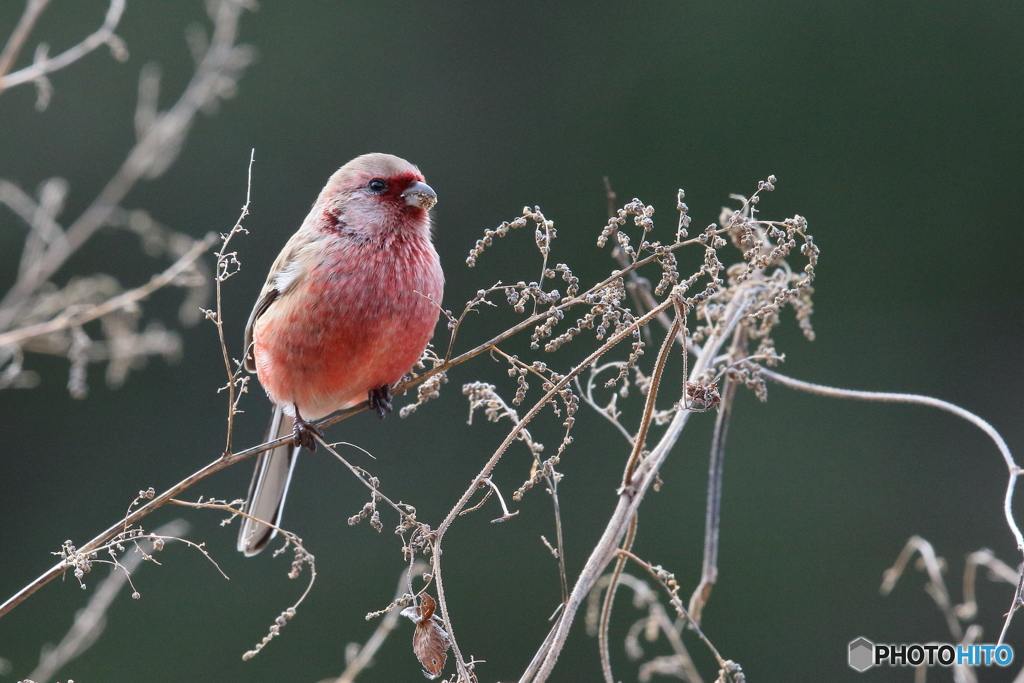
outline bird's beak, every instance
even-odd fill
[[[437,197],[435,192],[424,182],[417,181],[411,185],[400,195],[405,201],[407,205],[423,209],[424,210],[430,210],[437,202]]]

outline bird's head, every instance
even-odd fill
[[[326,214],[332,214],[349,226],[397,230],[421,228],[429,230],[429,210],[437,203],[436,193],[426,183],[418,168],[404,159],[389,154],[373,153],[357,157],[343,166],[330,178],[319,199]]]

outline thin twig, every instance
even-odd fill
[[[633,436],[618,419],[615,410],[616,393],[612,393],[612,398],[607,406],[601,406],[594,397],[593,393],[597,377],[607,369],[620,369],[624,363],[620,361],[613,361],[602,365],[592,367],[585,388],[580,384],[578,377],[575,381],[579,394],[584,401],[600,415],[610,422],[622,435],[632,447],[635,440]],[[666,315],[666,321],[671,324]]]
[[[943,578],[939,559],[936,555],[933,547],[926,539],[915,535],[908,540],[892,567],[885,571],[880,591],[884,595],[889,595],[915,553],[919,554],[930,579],[925,589],[939,608],[946,620],[948,629],[956,642],[960,642],[965,635],[955,611]]]
[[[176,496],[215,473],[234,464],[285,443],[289,443],[293,440],[290,435],[232,454],[227,457],[220,457],[155,497],[146,504],[127,515],[123,520],[119,520],[85,544],[80,549],[80,553],[88,553],[99,549],[123,531],[124,526],[133,527],[142,519],[169,502]],[[5,615],[31,595],[73,566],[62,560],[17,592],[0,606],[0,617]]]
[[[259,519],[241,510],[244,501],[238,500],[228,503],[221,501],[190,501],[171,499],[169,503],[197,509],[211,509],[230,513],[232,517],[239,516],[266,525],[284,536],[286,540],[285,545],[273,553],[275,557],[286,550],[289,546],[293,547],[295,555],[288,576],[293,579],[300,577],[302,565],[309,565],[310,578],[299,598],[289,607],[282,611],[260,643],[242,655],[243,661],[253,658],[275,637],[280,634],[280,629],[295,615],[299,607],[310,594],[317,576],[314,556],[306,549],[301,538],[294,533],[286,530],[267,521]]]
[[[235,394],[238,375],[242,368],[232,369],[224,331],[222,300],[222,283],[237,272],[240,266],[236,254],[227,252],[230,241],[237,234],[245,231],[241,224],[248,215],[251,195],[252,170],[255,150],[253,147],[248,166],[246,199],[236,223],[229,232],[221,236],[221,246],[218,252],[215,276],[215,298],[216,306],[215,313],[210,317],[216,326],[220,348],[228,380],[226,387],[228,391],[228,412],[224,454],[230,454],[232,449],[234,418],[238,411]]]
[[[716,659],[719,665],[724,668],[727,663],[718,651],[685,609],[675,590],[665,580],[657,568],[628,551],[620,549],[619,554],[631,559],[645,569],[664,589],[668,594],[672,604],[681,617],[685,618],[691,627]]]
[[[634,470],[640,459],[654,413],[661,380],[671,347],[680,328],[681,318],[678,314],[672,321],[658,354],[652,374],[640,426],[633,440],[633,448],[627,462],[621,485],[623,489],[631,484]],[[608,630],[617,581],[626,561],[624,557],[620,557],[616,562],[606,594],[600,617],[598,633],[601,664],[606,683],[614,683],[610,662],[608,643]],[[632,546],[637,526],[637,514],[634,515],[622,548],[628,551]],[[674,305],[675,293],[670,298]]]
[[[497,486],[489,476],[484,481],[495,494],[503,511],[501,517],[491,520],[494,523],[504,522],[518,515],[520,511],[510,512],[501,493]]]
[[[1020,572],[998,559],[992,551],[986,548],[971,553],[966,559],[963,580],[963,603],[956,607],[957,615],[964,620],[973,620],[978,613],[976,590],[978,568],[983,566],[989,570],[989,578],[1015,585],[1020,582]]]
[[[617,579],[619,584],[634,591],[634,606],[639,607],[644,606],[648,611],[648,616],[635,623],[627,636],[627,642],[640,630],[645,630],[652,621],[663,633],[674,651],[674,655],[666,659],[673,659],[676,667],[674,673],[690,683],[701,683],[702,679],[681,637],[681,629],[688,621],[684,618],[679,616],[675,622],[669,616],[663,605],[659,602],[658,595],[646,582],[626,572],[622,572]],[[597,604],[601,591],[605,589],[612,578],[612,574],[606,574],[595,586],[593,591],[589,597],[586,618],[587,628],[590,633],[592,624],[596,621],[599,608]],[[640,680],[647,680],[643,672],[649,665],[641,666]],[[631,648],[627,643],[627,652]]]
[[[562,598],[562,605],[568,600],[569,595],[564,545],[562,520],[560,510],[560,505],[557,488],[558,484],[558,477],[552,476],[548,476],[547,481],[551,497],[552,497],[556,531],[556,548],[559,571],[559,575]]]
[[[444,371],[452,366],[486,351],[523,330],[529,328],[546,319],[554,312],[563,312],[580,305],[584,299],[581,295],[554,306],[547,310],[530,316],[498,335],[488,342],[480,345],[454,358],[450,358],[451,346],[445,357],[445,362],[427,371],[416,378],[415,385],[436,374]],[[600,282],[592,286],[587,292],[598,291],[638,269],[655,261],[660,257],[656,254],[652,254],[616,271]],[[703,235],[664,247],[666,253],[672,252],[685,246],[704,243]],[[318,423],[321,428],[333,424],[343,418],[334,419],[329,417]],[[409,383],[398,385],[396,392],[404,391],[414,384]],[[711,234],[716,236],[725,231],[725,229],[711,231]],[[367,402],[357,407],[361,410],[369,406]],[[658,310],[659,314],[664,312],[665,307],[661,306]],[[497,287],[487,291],[497,289],[504,289],[504,287]],[[458,321],[462,321],[461,316]]]
[[[626,487],[632,483],[634,471],[642,456],[643,448],[646,444],[647,434],[655,411],[656,399],[658,395],[660,384],[672,345],[680,328],[681,318],[677,314],[669,328],[659,352],[651,375],[650,384],[640,426],[634,439],[632,452],[629,457],[625,468],[621,486]],[[675,305],[675,293],[667,301]]]
[[[609,338],[607,342],[581,362],[561,380],[553,384],[552,388],[537,402],[516,426],[512,429],[472,483],[436,530],[435,553],[434,568],[439,566],[439,548],[443,535],[472,496],[477,487],[492,471],[506,451],[529,422],[576,376],[641,326],[646,324],[662,311],[672,305],[671,297],[653,310]],[[444,597],[442,588],[439,582],[438,587],[438,599],[446,629],[452,640],[452,647],[455,654],[460,676],[469,679],[469,671],[459,652]],[[563,617],[559,617],[559,623],[563,623]]]
[[[91,551],[101,546],[120,532],[123,522],[132,527],[139,521],[195,484],[231,465],[278,446],[293,442],[289,434],[215,460],[158,495],[144,505],[96,536],[82,547],[82,551]],[[443,372],[485,352],[493,346],[541,319],[545,314],[532,315],[528,323],[515,326],[473,349],[462,354],[451,360],[428,371],[416,378],[398,385],[393,392],[397,395],[421,383],[438,372]],[[28,597],[68,569],[70,565],[62,562],[55,565],[17,592],[0,606],[0,618]],[[351,408],[340,411],[318,422],[318,426],[323,428],[348,418],[366,409],[369,404],[365,402]],[[479,482],[475,481],[467,497],[466,493],[453,510],[461,510],[477,487]],[[601,353],[620,341],[624,334],[614,338],[614,343],[606,344]],[[498,453],[491,458],[495,464],[500,457]],[[451,512],[445,526],[450,526],[452,519]],[[645,324],[647,319],[639,319],[636,324]],[[519,433],[517,429],[508,443]],[[507,444],[501,450],[501,454],[507,448]],[[493,466],[485,471],[490,472]]]
[[[327,443],[319,437],[315,438],[327,451],[333,455],[369,489],[374,500],[381,500],[385,502],[397,512],[403,519],[408,518],[409,512],[399,504],[392,501],[389,497],[382,493],[376,483],[376,479],[370,480],[366,475],[365,471],[351,464],[334,449],[332,445]],[[292,437],[289,437],[284,440],[287,441]]]
[[[568,634],[580,602],[612,559],[624,559],[615,554],[629,523],[635,527],[637,507],[656,478],[659,468],[678,439],[691,411],[685,407],[678,409],[665,433],[648,456],[643,451],[668,353],[677,334],[685,336],[678,313],[666,337],[652,376],[640,431],[625,470],[623,490],[619,492],[619,503],[604,533],[568,597],[564,595],[566,582],[562,565],[564,605],[547,639],[528,670],[531,678],[542,682],[548,677]],[[545,386],[546,393],[514,427],[437,529],[432,532],[423,524],[417,523],[425,537],[424,552],[433,552],[433,579],[436,583],[442,619],[448,633],[454,634],[444,592],[440,563],[442,538],[457,516],[464,512],[476,489],[489,484],[492,472],[512,442],[522,435],[528,425],[544,407],[552,403],[579,375],[614,347],[631,336],[635,336],[670,306],[676,306],[684,286],[642,316],[635,317],[625,308],[625,321],[616,321],[616,331],[593,352],[566,375],[559,375]],[[540,322],[555,319],[553,313],[592,303],[586,296],[605,296],[597,291],[613,283],[618,292],[621,288],[621,281],[637,268],[659,257],[653,254],[645,259],[634,256],[632,262],[583,294],[567,296],[548,310],[531,316],[487,342],[395,388],[397,394],[481,353],[498,350],[497,345],[517,333]],[[715,366],[718,351],[736,327],[747,322],[748,305],[766,285],[751,281],[736,285],[729,303],[715,316],[708,315],[708,327],[702,329],[705,339],[690,376],[696,380]],[[706,251],[706,265],[685,286],[689,285],[706,272],[713,280],[700,301],[706,300],[722,282],[718,278],[720,265],[715,254],[718,231],[712,226],[699,237],[685,243],[704,243]],[[282,438],[222,459],[202,471],[204,476],[249,456],[290,440]],[[476,680],[472,670],[474,662],[465,660],[452,634],[452,644],[460,680]],[[376,481],[367,481],[363,471],[348,465],[372,491],[373,500],[386,500],[403,516],[403,509],[380,494]],[[325,427],[364,409],[364,404],[321,421],[319,426]],[[148,504],[126,516],[126,520],[167,502],[165,493]],[[660,249],[659,256],[686,244],[682,242]],[[552,496],[557,496],[557,477],[550,477]],[[564,555],[559,532],[559,556]],[[602,335],[607,323],[602,323]]]

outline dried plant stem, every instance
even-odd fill
[[[708,648],[717,661],[720,667],[726,668],[727,662],[720,654],[711,642],[705,635],[697,624],[686,611],[681,602],[676,596],[672,588],[652,565],[626,550],[619,550],[620,555],[632,560],[642,567],[662,586],[669,596],[680,617],[685,618],[693,629]]]
[[[655,309],[614,334],[598,349],[581,362],[552,387],[524,416],[509,433],[462,496],[435,531],[434,562],[435,573],[438,589],[438,601],[445,627],[452,641],[452,649],[455,654],[460,678],[470,681],[470,672],[459,651],[447,609],[447,605],[441,584],[439,570],[440,544],[444,534],[468,503],[482,482],[489,476],[508,448],[515,440],[528,423],[571,381],[603,355],[640,327],[648,323],[660,312],[674,304],[670,296]],[[564,611],[559,618],[560,623],[564,615]]]
[[[450,347],[444,363],[428,370],[416,378],[414,382],[400,384],[394,391],[399,392],[404,391],[436,374],[447,371],[451,367],[490,350],[497,345],[524,330],[533,327],[548,317],[551,311],[564,312],[584,302],[582,295],[560,304],[547,311],[532,315],[513,326],[486,342],[454,358],[450,358]],[[636,270],[657,260],[658,255],[654,254],[639,260],[613,273],[602,281],[592,286],[587,292],[598,291]],[[339,412],[318,422],[318,427],[325,428],[349,416],[346,412]],[[664,248],[667,253],[685,246],[702,243],[701,238],[693,238]],[[453,343],[465,314],[462,314],[452,332]],[[656,304],[658,314],[663,314],[668,305]],[[361,403],[356,409],[361,410],[369,406]],[[643,316],[645,326],[648,320],[647,315]],[[717,235],[721,230],[713,232]]]
[[[243,661],[253,658],[274,638],[280,633],[280,629],[294,616],[297,610],[311,592],[317,576],[316,566],[314,556],[304,547],[302,539],[295,534],[268,522],[256,518],[240,509],[243,501],[239,500],[229,503],[214,500],[206,501],[189,501],[172,499],[167,502],[196,509],[211,509],[229,513],[233,516],[240,516],[250,520],[266,524],[280,533],[287,539],[285,545],[274,552],[275,557],[289,547],[293,548],[295,555],[288,577],[293,579],[298,578],[304,565],[309,565],[309,580],[299,598],[278,617],[268,633],[259,644],[242,655]]]
[[[962,619],[974,619],[978,611],[976,595],[976,588],[978,569],[981,565],[989,570],[989,577],[1014,585],[1018,584],[1020,577],[1017,570],[1012,568],[997,558],[990,549],[981,549],[970,554],[966,560],[963,579],[963,603],[956,608],[958,616]]]
[[[348,462],[344,457],[339,454],[332,444],[326,443],[323,439],[316,437],[317,442],[321,444],[327,452],[333,455],[365,486],[371,491],[371,495],[376,503],[377,500],[385,502],[397,512],[401,518],[406,518],[409,512],[393,501],[387,496],[381,492],[374,482],[368,479],[364,471]]]
[[[922,395],[882,392],[861,391],[835,388],[794,379],[767,369],[762,369],[763,376],[785,386],[814,394],[840,398],[891,403],[905,403],[929,406],[951,413],[973,424],[985,432],[995,444],[1004,459],[1008,472],[1008,481],[1004,497],[1004,517],[1017,543],[1018,551],[1024,553],[1024,538],[1014,518],[1012,507],[1013,494],[1017,478],[1022,471],[1015,461],[1007,445],[999,433],[989,423],[978,416],[954,404],[938,399]],[[1024,589],[1024,573],[1022,571],[1011,607],[1007,613],[998,643],[1002,644],[1014,614],[1022,606],[1022,589]]]
[[[510,512],[500,490],[490,477],[487,477],[484,482],[488,485],[490,489],[496,496],[502,510],[502,515],[498,518],[491,520],[492,523],[503,522],[516,516],[519,514],[518,510],[514,512]]]
[[[568,584],[563,537],[563,530],[559,499],[557,490],[558,482],[557,477],[548,477],[547,481],[552,499],[556,531],[556,547],[559,570],[559,575],[562,599],[562,605],[568,600],[569,593]]]
[[[219,343],[228,380],[226,387],[228,391],[228,411],[224,455],[230,454],[232,450],[234,419],[238,410],[236,398],[236,387],[239,369],[232,369],[224,331],[222,300],[222,285],[225,280],[238,271],[236,255],[227,251],[230,242],[235,235],[246,230],[242,226],[242,221],[248,216],[251,197],[252,171],[255,150],[252,148],[248,166],[246,199],[236,223],[229,232],[222,236],[220,250],[216,253],[217,259],[215,278],[215,313],[209,317],[213,322],[217,330]]]
[[[600,618],[601,654],[606,681],[613,682],[608,645],[608,629],[616,588],[637,534],[638,509],[692,413],[712,405],[686,402],[692,386],[714,393],[706,384],[722,363],[745,353],[746,337],[742,330],[756,316],[767,319],[760,331],[763,336],[777,321],[773,313],[810,282],[817,252],[799,217],[764,228],[778,243],[772,257],[750,262],[742,275],[730,270],[728,287],[719,276],[725,268],[716,252],[728,243],[722,234],[731,228],[708,227],[699,237],[666,245],[647,241],[653,209],[634,199],[605,230],[598,244],[630,215],[643,230],[642,243],[632,246],[625,231],[615,232],[623,267],[579,294],[579,280],[563,263],[550,270],[551,278],[560,273],[568,286],[565,297],[536,283],[499,286],[479,292],[459,319],[446,312],[452,331],[447,358],[427,357],[438,365],[393,389],[399,394],[483,353],[504,354],[520,380],[515,406],[526,396],[528,371],[543,379],[542,395],[521,419],[510,409],[515,424],[435,529],[415,519],[413,507],[395,503],[379,491],[379,482],[366,471],[343,462],[371,491],[372,525],[381,528],[375,505],[383,500],[400,514],[400,533],[413,526],[413,538],[402,547],[408,562],[415,556],[430,556],[438,611],[433,619],[440,619],[456,662],[456,678],[467,683],[476,680],[474,658],[464,656],[456,638],[442,578],[443,538],[456,519],[470,508],[482,487],[496,493],[505,519],[512,516],[490,477],[514,441],[524,438],[536,458],[542,447],[532,442],[527,426],[548,406],[561,416],[559,404],[565,402],[565,436],[556,456],[569,444],[579,399],[567,387],[624,342],[633,342],[628,361],[618,363],[623,398],[633,370],[646,396],[637,434],[627,434],[631,447],[624,461],[618,500],[604,531],[570,590],[566,573],[558,494],[557,456],[550,457],[517,494],[546,479],[554,505],[562,599],[550,632],[520,681],[544,682],[550,677],[580,607],[608,567],[614,562]],[[216,311],[207,315],[216,322],[228,381],[230,410],[225,455],[134,511],[131,507],[123,520],[75,552],[88,554],[167,502],[182,504],[176,497],[198,481],[238,461],[292,440],[288,436],[233,454],[231,450],[232,417],[238,392],[221,318],[221,282],[233,273],[234,255],[227,251],[229,239],[239,231],[248,206],[248,192],[245,207],[233,230],[224,236],[218,257]],[[487,292],[502,291],[519,314],[532,296],[535,312],[482,345],[450,358],[460,324],[468,311],[487,303]],[[529,365],[505,354],[498,345],[532,327],[532,348],[547,338],[546,351],[555,350],[585,329],[595,329],[598,347],[563,375],[539,361]],[[671,410],[656,410],[668,359],[677,338],[686,345],[686,315],[694,305],[703,321],[695,333],[704,344],[682,349],[685,364],[690,350],[696,355],[689,373],[684,365],[683,397]],[[791,289],[785,286],[796,279],[784,262],[771,276],[764,273],[774,260],[789,254],[798,235],[805,237],[803,253],[808,256],[807,276]],[[649,377],[636,366],[653,321],[665,322],[666,332]],[[691,277],[680,281],[674,250],[692,244],[704,247],[704,263]],[[73,565],[65,559],[0,607],[0,616]],[[637,279],[637,268],[655,264],[663,270],[657,296],[672,288],[672,292],[659,303]],[[548,278],[546,246],[554,234],[539,211],[537,241],[545,257],[543,275]],[[637,300],[650,303],[645,312],[623,307],[627,279],[635,284]],[[586,309],[575,325],[556,337],[551,330],[576,307]],[[673,605],[685,616],[674,579],[659,568],[644,565],[662,581],[672,584]],[[322,429],[365,409],[365,403],[319,421]],[[655,418],[659,424],[669,423],[648,453],[648,439]],[[710,280],[703,291],[687,299],[686,291],[705,276]],[[617,421],[614,396],[608,407],[608,415]],[[720,353],[730,337],[734,345],[727,356]],[[722,449],[725,433],[722,427],[717,448]],[[235,504],[221,506],[237,515]],[[193,507],[218,507],[201,501]],[[709,526],[717,539],[717,521]],[[762,229],[746,228],[753,237]],[[323,440],[320,444],[340,458]]]
[[[700,623],[703,608],[707,602],[718,575],[717,561],[720,521],[722,486],[726,439],[736,392],[737,383],[730,380],[727,373],[723,381],[722,397],[713,433],[709,459],[709,469],[707,491],[705,535],[701,579],[690,599],[688,610],[690,616],[695,622]],[[735,331],[729,359],[734,359],[746,346],[746,329],[742,326]]]
[[[125,557],[112,567],[110,573],[94,590],[86,606],[76,613],[72,627],[56,646],[44,651],[37,666],[26,679],[43,683],[49,680],[66,664],[80,655],[92,645],[105,629],[107,611],[121,590],[129,581],[129,577],[152,551],[152,537],[172,539],[183,536],[188,531],[188,523],[181,519],[176,519],[158,528],[151,534],[139,540],[147,544],[143,551],[134,553]]]
[[[678,314],[670,324],[656,360],[652,373],[644,410],[636,437],[633,441],[633,448],[624,471],[622,486],[623,490],[631,484],[635,468],[640,459],[654,413],[661,380],[671,347],[681,327],[681,318]],[[601,611],[598,631],[600,658],[606,683],[614,683],[610,662],[608,643],[608,629],[617,583],[626,561],[625,557],[620,556],[612,572],[612,577],[606,590],[605,599]],[[626,538],[623,542],[622,549],[630,551],[636,533],[637,525],[637,517],[634,513]],[[675,304],[671,296],[669,300]]]
[[[904,403],[924,405],[949,412],[970,422],[985,432],[994,443],[1003,457],[1009,473],[1009,479],[1004,499],[1004,514],[1008,525],[1015,538],[1019,550],[1024,552],[1024,539],[1012,513],[1012,497],[1017,477],[1022,471],[1015,461],[1007,445],[999,433],[989,423],[978,416],[954,404],[938,399],[922,395],[852,390],[830,387],[798,380],[767,369],[762,369],[763,376],[785,386],[807,392],[837,398],[847,398],[859,400],[893,403]]]
[[[81,552],[90,552],[100,547],[127,527],[133,526],[148,515],[200,481],[236,463],[263,452],[292,441],[292,436],[284,436],[235,453],[220,457],[158,495],[114,524],[81,547]],[[410,381],[401,384],[393,391],[397,395],[421,383],[433,375],[447,370],[485,352],[502,341],[543,318],[541,313],[471,350],[466,352]],[[45,585],[71,567],[66,562],[59,562],[0,605],[0,618]],[[322,428],[336,423],[368,408],[366,402],[352,408],[341,411],[317,423]],[[439,531],[447,528],[478,487],[480,481],[476,479],[439,529]],[[636,326],[648,322],[649,317],[645,315],[621,334],[615,336],[595,354],[595,358],[615,345]],[[516,429],[501,449],[493,457],[481,478],[487,476],[520,430]],[[528,417],[532,418],[557,392],[564,385],[560,384],[532,410]],[[568,375],[568,380],[578,372]],[[658,312],[671,304],[665,304]]]
[[[674,651],[672,658],[676,660],[677,670],[672,673],[688,683],[702,683],[702,679],[681,637],[681,628],[686,622],[685,617],[679,616],[675,622],[670,618],[666,610],[659,601],[658,596],[646,582],[624,571],[619,578],[619,584],[634,591],[634,605],[639,607],[641,603],[648,609],[648,618],[637,621],[630,629],[627,640],[642,630],[647,631],[652,620],[664,635]],[[650,676],[645,674],[643,665],[640,671],[640,680],[649,680]],[[666,676],[669,672],[659,671]],[[620,553],[620,558],[628,558]],[[588,607],[588,623],[590,618]],[[600,581],[597,586],[602,586]]]
[[[220,457],[152,499],[147,503],[133,511],[88,542],[79,549],[82,555],[97,550],[124,530],[133,526],[148,515],[200,481],[223,469],[248,458],[287,442],[291,442],[290,435],[225,457]],[[32,582],[20,590],[0,606],[0,618],[6,614],[47,583],[60,576],[73,565],[60,561]]]
[[[892,590],[914,554],[919,554],[929,575],[928,592],[944,615],[950,632],[956,642],[961,642],[964,635],[962,627],[956,614],[942,575],[943,571],[932,545],[922,537],[915,535],[908,540],[892,567],[884,571],[883,582],[879,592],[887,596]]]
[[[621,367],[619,362],[611,362],[592,368],[590,376],[585,387],[577,380],[575,383],[578,390],[578,394],[595,412],[614,426],[632,447],[635,440],[633,436],[614,415],[610,413],[608,408],[599,404],[593,394],[595,378],[606,370]]]
[[[615,566],[609,577],[604,599],[599,617],[598,632],[599,654],[606,683],[615,683],[610,662],[610,654],[608,640],[608,631],[616,590],[627,559],[625,555],[619,554]],[[636,534],[638,523],[638,515],[632,518],[626,537],[622,543],[621,550],[627,551],[631,550]]]
[[[659,352],[651,376],[650,384],[641,423],[633,444],[633,448],[626,465],[622,481],[622,488],[632,484],[634,472],[637,464],[640,460],[646,441],[648,432],[656,407],[656,400],[665,365],[674,340],[681,327],[681,316],[677,315],[672,321]],[[668,301],[674,305],[675,301],[671,297]]]
[[[641,461],[634,474],[631,485],[624,488],[619,495],[619,502],[609,521],[601,538],[595,546],[572,590],[569,601],[559,617],[551,636],[538,652],[536,671],[531,667],[520,679],[520,683],[541,683],[547,680],[564,645],[577,611],[605,568],[613,559],[646,492],[653,483],[662,464],[679,437],[693,411],[679,410],[651,454]],[[718,328],[704,344],[691,372],[690,378],[696,380],[709,368],[722,345],[747,313],[750,283],[737,293],[726,307]],[[645,315],[643,319],[652,318],[673,303],[670,297],[662,305]]]
[[[81,552],[90,552],[100,547],[126,528],[133,526],[148,515],[200,481],[236,463],[285,443],[291,443],[293,437],[287,436],[266,442],[239,452],[220,457],[171,487],[112,525],[81,547]],[[62,561],[52,567],[0,605],[0,618],[43,586],[59,576],[71,566]],[[488,342],[463,354],[442,366],[396,388],[396,395],[420,383],[432,375],[456,365],[484,352],[500,340],[506,339],[512,334],[504,333]],[[333,424],[367,408],[365,403],[340,412],[318,423],[322,427]],[[534,322],[543,316],[533,316]]]
[[[463,360],[488,350],[489,348],[546,319],[552,311],[564,312],[582,303],[584,297],[578,296],[554,306],[550,310],[533,314],[497,336],[489,342],[452,359],[451,354],[457,334],[470,309],[466,309],[455,322],[444,364],[431,369],[417,379],[423,380]],[[588,291],[597,291],[624,277],[628,276],[638,269],[654,262],[660,257],[656,253],[629,264],[614,272],[602,281],[592,286]],[[672,252],[680,248],[702,242],[701,238],[694,238],[664,247],[666,253]],[[322,427],[334,423],[328,417],[318,425]],[[504,288],[497,286],[485,291],[496,291]],[[715,236],[725,230],[714,231]],[[666,309],[662,307],[658,310],[662,312]]]

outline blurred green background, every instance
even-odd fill
[[[1015,209],[1024,189],[1024,7],[1018,2],[738,2],[547,3],[271,2],[242,18],[240,38],[260,51],[234,99],[195,125],[176,164],[158,181],[140,183],[124,203],[194,236],[231,227],[244,200],[246,163],[256,148],[249,234],[237,243],[244,269],[225,288],[228,334],[236,345],[267,268],[332,171],[356,154],[387,150],[417,163],[438,195],[436,242],[448,277],[445,305],[453,309],[495,279],[535,279],[530,234],[511,235],[469,271],[464,256],[483,231],[538,204],[559,229],[553,260],[570,262],[581,277],[604,275],[614,264],[594,243],[607,213],[601,177],[609,176],[623,203],[634,196],[654,205],[661,238],[675,231],[675,190],[684,187],[696,229],[716,220],[729,192],[749,194],[770,173],[779,187],[761,203],[763,218],[805,214],[822,253],[816,286],[815,343],[802,340],[788,312],[777,338],[788,375],[849,388],[925,393],[957,403],[991,421],[1020,456],[1024,438],[1024,253]],[[732,424],[725,472],[719,581],[705,615],[704,630],[725,657],[741,662],[750,680],[912,680],[908,668],[855,674],[846,664],[846,643],[861,634],[876,642],[950,641],[943,619],[913,571],[887,599],[878,594],[881,577],[911,534],[923,535],[948,559],[950,589],[958,602],[964,555],[986,546],[1014,567],[1020,561],[1000,509],[1007,471],[996,449],[974,427],[933,410],[812,398],[774,385],[764,406],[742,392]],[[292,623],[252,662],[240,660],[305,585],[287,580],[288,557],[242,560],[219,513],[165,510],[146,521],[147,529],[181,514],[231,578],[226,582],[197,552],[171,546],[135,577],[141,600],[118,599],[100,642],[59,674],[77,681],[317,681],[343,670],[345,643],[365,640],[376,625],[362,616],[389,603],[402,563],[387,511],[383,535],[344,523],[367,499],[362,488],[338,464],[319,454],[301,459],[285,519],[317,557],[318,583]],[[155,361],[114,392],[103,386],[102,366],[92,366],[87,400],[67,396],[65,361],[32,357],[41,387],[0,392],[0,598],[6,598],[47,568],[65,538],[80,544],[121,516],[139,488],[163,489],[217,457],[224,429],[223,369],[212,324],[184,330],[184,356],[177,365]],[[56,93],[47,112],[36,113],[31,85],[0,96],[0,174],[30,191],[55,174],[71,182],[65,223],[85,209],[130,149],[138,71],[149,60],[164,67],[162,108],[172,103],[192,72],[183,29],[193,21],[209,26],[201,2],[131,2],[119,28],[132,59],[117,64],[103,48],[52,78]],[[559,597],[556,568],[538,536],[553,534],[549,499],[538,489],[525,499],[514,522],[491,526],[496,507],[463,518],[446,537],[446,582],[462,652],[487,661],[476,669],[484,682],[517,678],[541,641]],[[328,432],[376,454],[352,458],[378,475],[389,496],[416,504],[422,518],[436,525],[504,435],[479,418],[470,428],[460,384],[482,378],[514,393],[502,365],[484,358],[456,369],[440,398],[407,420],[360,415]],[[687,596],[699,577],[711,414],[695,418],[661,475],[665,483],[643,506],[637,553],[676,572]],[[561,493],[572,581],[613,506],[625,447],[611,426],[590,414],[563,460]],[[12,664],[2,681],[28,676],[44,643],[59,641],[89,595],[70,577],[47,587],[0,621],[0,656]],[[55,278],[104,271],[137,285],[166,263],[144,257],[129,235],[104,231]],[[106,2],[55,0],[28,43],[67,47],[101,22]],[[359,680],[421,680],[405,621]],[[561,681],[600,680],[596,644],[578,621],[553,677]],[[0,291],[11,283],[25,232],[22,223],[4,209],[0,213]],[[982,581],[979,596],[985,642],[994,642],[1013,588]],[[240,497],[252,468],[244,463],[200,484],[190,496]],[[637,680],[621,641],[636,612],[623,592],[612,637],[616,676]],[[269,408],[256,387],[238,428],[239,446],[258,443]],[[496,479],[508,491],[527,475],[523,450],[510,453]],[[179,294],[155,296],[146,314],[173,324]],[[503,309],[480,317],[465,343],[512,319]],[[24,3],[0,3],[0,37],[10,34]],[[704,648],[686,636],[706,681],[716,672]],[[1007,640],[1024,655],[1024,622],[1017,621]],[[1013,671],[982,670],[981,680],[1012,680]],[[647,657],[669,653],[664,641],[648,646]]]

